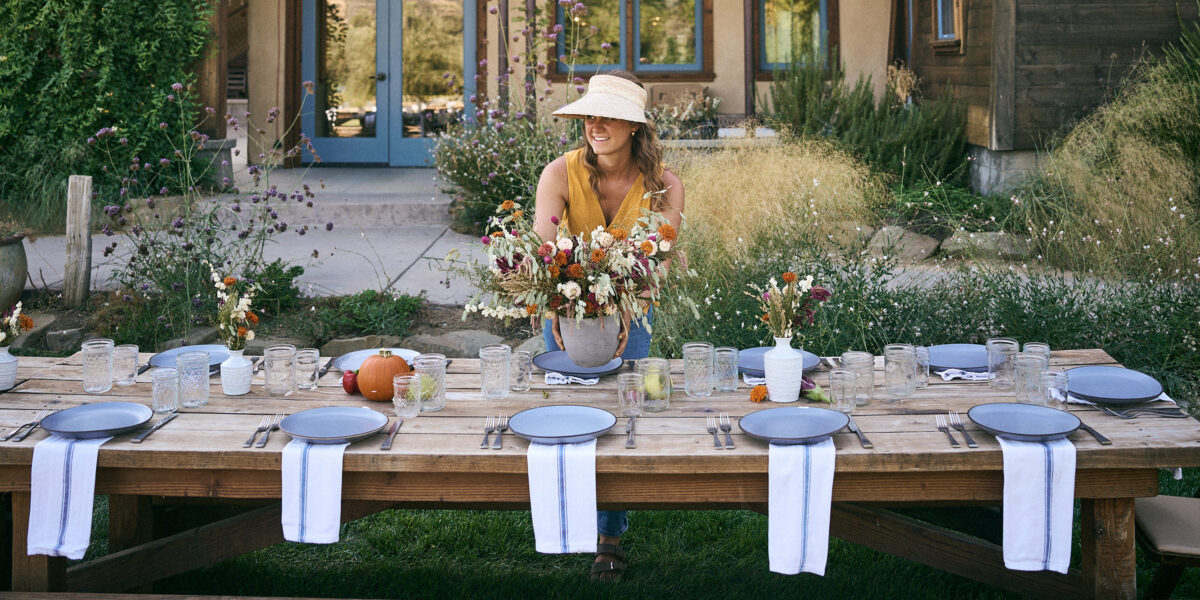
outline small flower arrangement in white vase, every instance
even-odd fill
[[[812,285],[813,279],[811,275],[801,280],[795,273],[788,271],[781,276],[785,284],[781,287],[773,277],[766,288],[750,284],[755,293],[746,292],[757,299],[763,313],[761,317],[774,337],[775,347],[763,354],[768,399],[774,402],[794,402],[798,400],[804,384],[803,365],[803,353],[791,346],[793,338],[804,327],[813,324],[816,309],[831,296],[825,288]]]
[[[18,358],[9,353],[9,347],[20,334],[33,328],[34,324],[30,317],[22,313],[22,303],[18,302],[14,307],[0,318],[0,391],[11,389],[15,385],[18,363]]]
[[[228,396],[244,395],[249,392],[252,376],[252,362],[243,356],[246,343],[254,339],[255,333],[252,328],[259,323],[259,317],[252,310],[252,301],[258,289],[257,285],[248,285],[232,276],[221,276],[210,264],[211,273],[218,301],[218,307],[215,323],[222,340],[229,349],[230,357],[221,363],[220,368],[222,388],[223,393]]]

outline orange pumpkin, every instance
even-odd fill
[[[357,380],[359,390],[366,399],[376,401],[390,401],[393,397],[393,378],[397,375],[410,373],[411,369],[403,358],[392,354],[389,349],[381,349],[377,355],[370,356],[364,360],[359,370]]]

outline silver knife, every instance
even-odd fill
[[[149,436],[156,431],[178,416],[179,413],[172,413],[164,418],[147,430],[130,440],[133,443],[140,443]]]
[[[380,445],[380,450],[390,450],[394,439],[405,419],[398,417],[396,421],[393,424],[388,433],[386,440]]]
[[[627,439],[625,445],[626,448],[636,448],[636,443],[634,438],[635,428],[636,416],[632,416],[628,419],[626,427]]]
[[[137,374],[140,375],[152,367],[151,363],[147,363],[143,365],[137,370]]]
[[[848,428],[858,436],[861,446],[866,449],[873,449],[873,444],[860,429],[852,417],[850,417],[848,423]]]
[[[331,359],[319,370],[318,375],[318,379],[324,376],[337,362],[345,354],[337,356]]]
[[[1091,434],[1096,440],[1096,441],[1102,445],[1110,445],[1113,443],[1108,438],[1104,436],[1087,424],[1081,423],[1080,428]]]

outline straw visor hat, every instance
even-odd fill
[[[646,123],[645,110],[647,95],[646,90],[635,82],[617,76],[600,74],[590,78],[587,92],[583,97],[555,111],[554,115],[570,118],[583,118],[588,116],[603,117],[641,123]]]

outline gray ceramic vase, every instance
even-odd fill
[[[613,359],[617,347],[620,324],[617,314],[604,317],[578,320],[571,318],[560,318],[560,330],[565,350],[572,362],[581,367],[598,367],[606,364]]]

